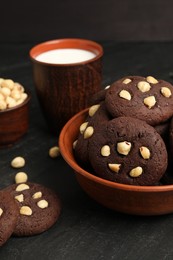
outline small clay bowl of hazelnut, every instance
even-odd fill
[[[111,181],[101,178],[81,166],[77,161],[74,154],[74,144],[79,132],[79,128],[84,121],[88,113],[87,108],[74,116],[68,121],[61,131],[59,139],[59,145],[61,154],[65,160],[74,171],[76,176],[77,181],[84,191],[92,198],[99,203],[106,207],[116,211],[128,214],[146,216],[158,215],[162,215],[166,214],[173,213],[173,184],[165,185],[141,186],[124,184]]]
[[[6,79],[0,78],[0,147],[3,147],[8,146],[13,144],[17,141],[27,132],[29,125],[29,102],[31,97],[30,93],[28,93],[20,83],[15,82],[11,79]]]

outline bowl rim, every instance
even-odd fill
[[[65,146],[65,142],[66,136],[72,124],[74,124],[74,121],[78,119],[80,116],[85,114],[89,109],[90,108],[86,108],[75,115],[65,124],[60,133],[59,138],[59,145],[61,153],[61,154],[64,159],[73,170],[84,177],[102,185],[121,190],[140,192],[150,193],[151,192],[164,192],[173,191],[173,184],[166,185],[160,186],[141,186],[125,184],[110,181],[94,175],[90,173],[78,165],[76,161],[71,159],[67,154],[67,150]]]
[[[26,90],[23,92],[26,93],[28,95],[26,99],[20,104],[13,107],[1,110],[0,109],[0,114],[9,112],[17,109],[24,106],[29,102],[31,98],[31,94],[30,91]]]

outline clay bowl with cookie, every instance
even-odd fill
[[[27,132],[29,125],[29,105],[31,97],[31,95],[28,91],[24,93],[28,94],[27,95],[26,99],[21,103],[13,107],[0,110],[0,148],[10,146],[14,144],[16,142],[23,137],[23,135]]]
[[[173,213],[173,185],[149,186],[138,186],[123,184],[112,182],[102,178],[98,177],[82,168],[75,159],[73,151],[73,142],[77,139],[79,126],[83,123],[89,109],[85,109],[74,116],[68,121],[61,131],[59,140],[59,144],[62,156],[69,165],[74,170],[78,183],[87,194],[96,201],[106,207],[119,212],[129,214],[145,216],[160,215],[166,214]]]

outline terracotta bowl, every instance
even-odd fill
[[[30,93],[26,92],[28,96],[24,102],[19,105],[15,106],[15,107],[3,110],[0,111],[0,147],[4,147],[9,146],[13,144],[17,141],[27,132],[29,124],[29,102],[31,97]]]
[[[77,180],[85,192],[96,201],[104,206],[119,212],[130,214],[139,215],[160,215],[164,214],[173,213],[173,185],[153,186],[137,186],[115,183],[98,177],[88,172],[84,169],[79,166],[74,157],[72,145],[76,139],[78,135],[79,127],[84,120],[85,117],[88,110],[85,109],[77,114],[69,120],[63,128],[60,134],[59,143],[61,153],[66,162],[71,166],[74,171],[76,175]]]

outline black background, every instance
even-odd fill
[[[173,4],[172,0],[92,0],[33,0],[27,1],[17,0],[15,1],[4,1],[1,3],[0,22],[0,42],[13,42],[44,41],[50,39],[76,37],[97,40],[136,41],[156,41],[173,40],[173,31],[172,27],[173,23]]]

